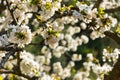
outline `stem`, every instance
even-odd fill
[[[97,0],[93,7],[94,8],[99,8],[100,5],[103,0]]]
[[[10,6],[7,0],[6,1],[7,7],[10,12],[11,15],[13,20],[14,24],[17,25],[17,21],[13,13],[13,10],[10,9]]]
[[[104,34],[114,40],[116,40],[114,41],[120,45],[120,38],[117,34],[117,33],[111,31],[108,31],[104,32]]]
[[[103,10],[107,13],[112,13],[118,11],[120,11],[120,6],[116,8],[114,8]]]
[[[0,47],[0,50],[5,51],[11,51],[12,48],[13,50],[13,47]],[[19,51],[23,51],[23,48],[15,48],[14,51],[18,52]]]

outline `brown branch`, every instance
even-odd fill
[[[119,57],[113,68],[111,72],[109,72],[109,75],[105,75],[104,78],[104,80],[120,80],[120,54]]]
[[[17,25],[17,20],[14,15],[13,12],[14,11],[10,9],[10,5],[7,0],[6,1],[7,7],[10,12],[11,15],[13,20],[14,24]]]
[[[1,74],[11,74],[9,73],[14,74],[14,72],[10,70],[2,70],[1,68],[0,73]]]
[[[20,64],[22,59],[20,59],[20,52],[17,52],[16,58],[17,56],[17,62],[16,69],[17,73],[22,74],[20,67]]]
[[[111,31],[107,31],[105,32],[104,33],[104,34],[112,39],[117,43],[120,45],[120,38],[117,33]]]
[[[109,75],[105,75],[104,78],[104,80],[120,80],[120,54],[119,57],[113,68],[113,69],[110,73],[109,71]],[[117,33],[109,31],[107,31],[106,30],[105,35],[116,41],[116,44],[117,42],[120,46],[120,38],[117,34]]]
[[[107,13],[111,13],[115,12],[120,11],[120,6],[116,8],[114,8],[103,10]]]
[[[99,8],[100,5],[103,0],[97,0],[93,7],[94,8]]]
[[[6,8],[7,7],[3,4],[3,0],[2,0],[0,4],[0,13],[2,13]]]
[[[13,50],[13,47],[8,47],[4,46],[6,47],[0,47],[0,50],[5,51],[11,51],[12,48]],[[18,47],[14,48],[14,51],[18,52],[19,51],[23,51],[23,48],[16,48]]]

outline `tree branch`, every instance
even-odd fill
[[[1,68],[0,73],[1,74],[14,74],[14,72],[10,70],[2,70]]]
[[[7,7],[3,4],[3,0],[2,0],[0,4],[0,12],[1,14],[3,10],[4,11],[6,8]]]
[[[115,12],[120,11],[120,6],[116,8],[114,8],[103,10],[107,13],[111,13]]]
[[[94,8],[99,8],[100,5],[103,0],[97,0],[93,7]]]
[[[107,31],[105,32],[104,33],[104,34],[114,40],[116,40],[114,41],[120,45],[120,38],[117,33],[111,31]]]
[[[13,50],[13,47],[9,47],[5,46],[6,47],[0,47],[0,50],[5,51],[11,51],[12,48]],[[19,51],[23,51],[23,48],[16,48],[18,47],[14,48],[14,51],[18,52]]]
[[[7,7],[10,12],[11,16],[12,16],[13,22],[16,26],[17,25],[17,21],[13,13],[13,10],[10,9],[10,5],[7,0],[6,1]]]
[[[104,78],[104,80],[120,80],[120,54],[119,57],[113,68],[113,69],[110,73],[109,71],[109,75],[105,75]],[[114,42],[117,42],[120,46],[120,37],[116,34],[118,33],[107,31],[105,33],[106,37],[107,36],[114,40],[116,41]]]

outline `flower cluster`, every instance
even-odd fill
[[[31,32],[28,26],[22,25],[23,26],[18,26],[15,28],[10,28],[10,26],[8,32],[10,30],[12,31],[8,34],[10,34],[8,38],[8,40],[10,43],[14,43],[19,45],[20,46],[24,45],[25,44],[29,44],[30,43],[32,39]]]

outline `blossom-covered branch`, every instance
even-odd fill
[[[13,13],[14,11],[15,10],[11,10],[10,7],[10,2],[9,4],[8,0],[5,0],[6,2],[7,7],[10,12],[11,16],[12,16],[13,22],[16,26],[17,25],[17,21]]]

